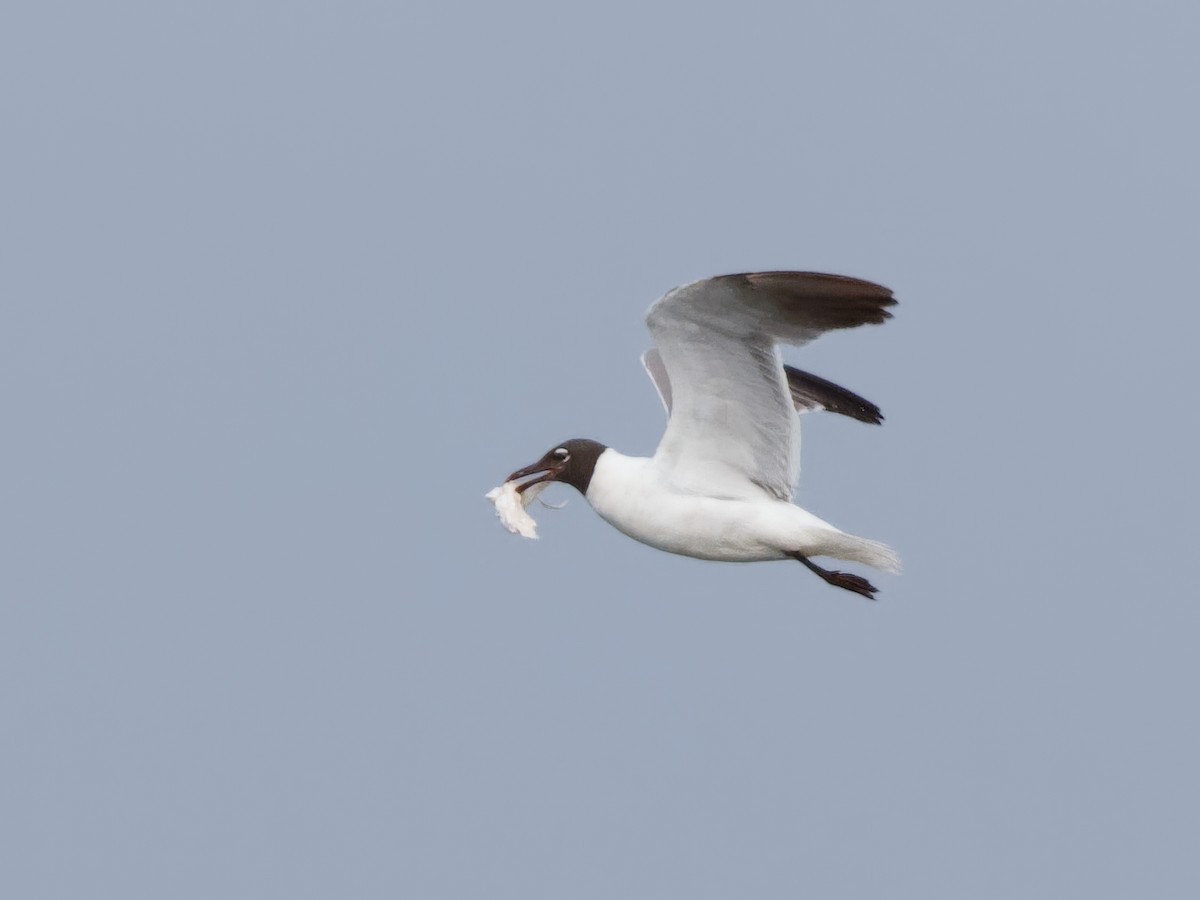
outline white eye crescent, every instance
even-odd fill
[[[569,458],[569,452],[564,448],[561,447],[554,450],[553,453],[554,456],[561,460],[565,460]]]

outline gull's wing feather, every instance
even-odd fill
[[[670,379],[658,349],[652,348],[644,352],[641,359],[644,367],[652,381],[668,416],[671,414],[672,402]]]
[[[805,412],[813,410],[824,410],[844,415],[869,424],[882,424],[883,417],[879,407],[862,397],[832,382],[788,365],[783,365],[790,393],[797,412]]]
[[[746,496],[758,489],[789,500],[799,461],[798,434],[789,379],[778,355],[778,343],[801,345],[829,330],[882,322],[891,316],[886,308],[896,303],[887,287],[848,277],[798,272],[768,272],[715,277],[673,289],[651,306],[646,318],[666,380],[662,382],[645,356],[644,360],[671,416],[655,456],[655,465],[674,488],[724,496]],[[826,406],[832,395],[823,379],[801,378],[801,399],[806,407]],[[846,397],[862,400],[845,391],[833,404],[850,405]]]
[[[784,369],[793,405],[798,414],[816,410],[824,410],[844,415],[869,424],[882,424],[883,417],[879,407],[862,397],[828,380],[785,364]],[[669,417],[671,413],[672,398],[670,380],[658,349],[652,348],[643,353],[641,360]]]

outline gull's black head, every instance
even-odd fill
[[[505,481],[514,481],[532,475],[538,476],[518,486],[518,491],[522,491],[534,484],[553,481],[569,484],[585,495],[591,480],[596,463],[600,455],[607,449],[605,445],[591,439],[571,439],[553,447],[538,461],[511,474]]]

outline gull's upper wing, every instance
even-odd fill
[[[844,415],[869,424],[882,424],[883,417],[879,407],[862,397],[830,381],[785,364],[783,368],[786,376],[789,390],[796,412],[801,413],[817,410],[825,410]],[[672,399],[670,379],[660,353],[655,347],[643,352],[642,363],[652,381],[668,416],[671,414]]]
[[[785,371],[778,354],[778,343],[802,345],[826,331],[885,321],[894,302],[890,289],[866,281],[842,276],[795,272],[766,272],[715,277],[673,289],[652,305],[645,320],[657,347],[642,358],[671,416],[655,456],[655,465],[675,489],[727,496],[745,496],[758,488],[789,500],[800,460],[794,408],[837,408],[867,422],[879,414],[877,408],[848,391],[799,370]]]

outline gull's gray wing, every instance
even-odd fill
[[[670,380],[659,351],[655,347],[645,351],[641,358],[644,368],[651,379],[668,416],[671,414],[672,398]]]
[[[759,490],[789,500],[800,460],[794,408],[836,407],[867,422],[879,413],[873,405],[835,385],[794,369],[792,378],[779,359],[778,343],[801,345],[830,330],[882,323],[891,315],[887,308],[895,303],[890,290],[870,282],[842,276],[796,272],[766,272],[715,277],[673,289],[651,306],[646,321],[657,348],[642,358],[671,416],[655,456],[655,466],[676,489],[731,497],[746,496]]]
[[[794,407],[797,413],[824,410],[844,415],[869,424],[881,424],[884,418],[878,406],[845,388],[820,377],[785,364],[783,367]],[[641,359],[644,367],[650,377],[668,416],[671,412],[672,398],[670,380],[659,351],[654,347],[644,352]]]

